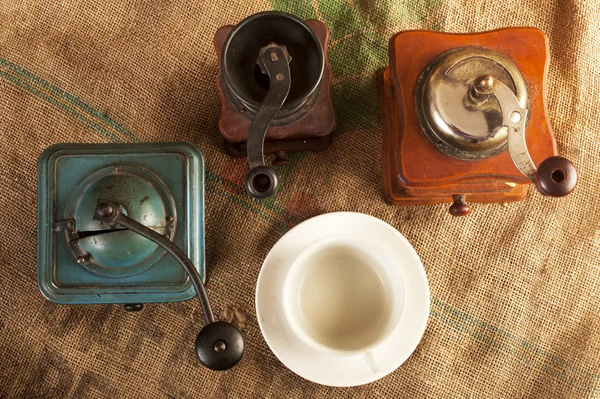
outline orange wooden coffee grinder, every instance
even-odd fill
[[[399,205],[416,205],[452,202],[449,212],[455,216],[468,215],[471,209],[467,202],[507,202],[523,200],[527,196],[528,184],[533,183],[543,195],[558,197],[570,194],[577,182],[577,173],[571,161],[557,155],[556,143],[546,116],[546,77],[548,66],[548,41],[543,32],[534,28],[511,28],[476,34],[452,34],[424,31],[407,31],[396,34],[390,41],[389,50],[390,66],[380,73],[379,86],[380,107],[383,123],[383,176],[385,197],[388,202]]]

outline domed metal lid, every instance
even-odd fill
[[[528,96],[526,83],[518,68],[505,56],[495,51],[480,47],[462,47],[443,53],[427,66],[419,78],[416,89],[416,108],[420,123],[429,139],[443,152],[451,156],[462,159],[480,159],[489,157],[505,150],[507,141],[507,129],[503,124],[502,110],[495,96],[474,99],[473,88],[480,76],[491,76],[507,85],[515,94],[521,107],[528,108]]]
[[[114,277],[125,277],[139,273],[151,266],[164,254],[164,250],[158,248],[156,244],[128,230],[108,231],[97,221],[92,219],[98,199],[109,198],[123,206],[122,212],[144,225],[164,235],[169,236],[175,233],[175,206],[167,188],[154,174],[138,167],[126,166],[110,166],[94,172],[85,179],[74,189],[66,209],[65,219],[73,218],[77,229],[78,240],[74,241],[71,249],[84,267],[96,274]]]

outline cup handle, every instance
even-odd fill
[[[370,368],[373,373],[377,373],[380,369],[379,363],[375,355],[374,355],[372,351],[368,351],[370,352],[365,353],[365,359]]]

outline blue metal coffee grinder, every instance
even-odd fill
[[[129,311],[142,310],[144,303],[174,302],[187,300],[197,295],[206,321],[195,342],[196,355],[203,365],[214,370],[226,370],[238,363],[244,352],[244,339],[239,329],[232,324],[215,320],[204,285],[204,163],[202,154],[195,146],[185,143],[149,143],[145,144],[57,144],[46,149],[38,160],[38,285],[45,298],[60,304],[121,304]]]

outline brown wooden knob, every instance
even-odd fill
[[[273,160],[272,164],[278,166],[283,166],[289,164],[289,160],[285,151],[277,151],[275,155],[275,159]]]
[[[465,216],[471,213],[471,208],[465,201],[465,194],[459,195],[453,195],[454,202],[449,209],[449,213],[453,216]]]
[[[572,162],[565,158],[560,156],[551,156],[540,163],[537,169],[536,176],[536,186],[539,192],[546,196],[559,197],[565,196],[571,193],[576,185],[578,179],[576,170]]]

